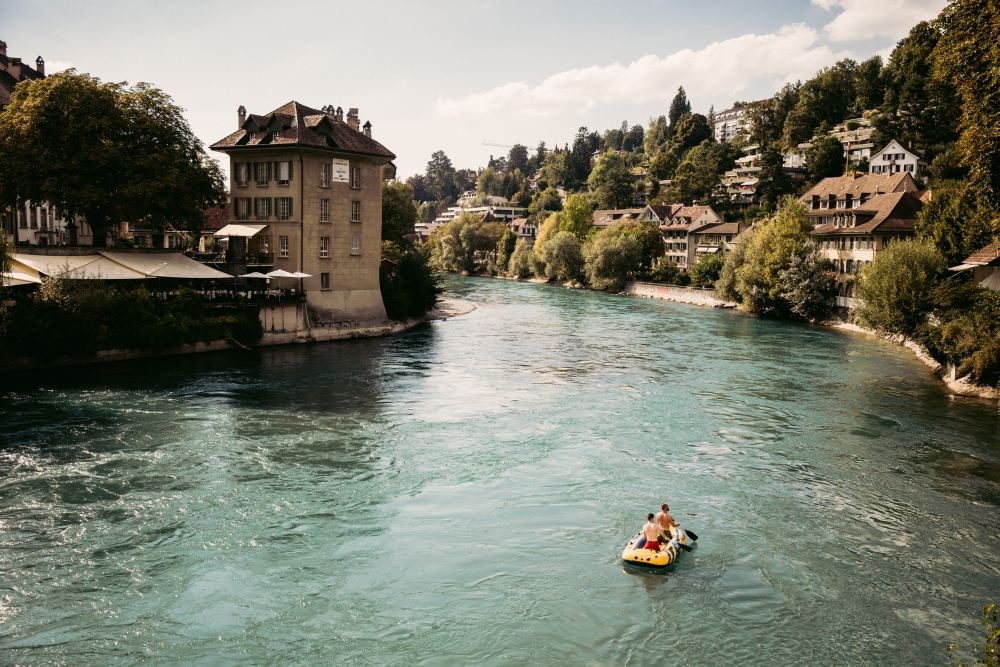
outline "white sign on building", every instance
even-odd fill
[[[332,161],[332,181],[347,183],[349,182],[350,163],[348,160],[334,159]]]

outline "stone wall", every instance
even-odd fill
[[[718,308],[735,308],[737,304],[716,298],[712,289],[688,287],[640,282],[628,283],[622,291],[623,294],[666,300]]]

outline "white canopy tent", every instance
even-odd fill
[[[200,263],[180,253],[133,253],[109,251],[100,251],[93,255],[34,255],[15,253],[12,258],[13,270],[37,278],[39,283],[42,276],[56,276],[72,279],[123,280],[143,280],[149,278],[174,278],[207,280],[218,279],[228,279],[232,276]]]
[[[223,227],[214,233],[214,236],[222,238],[237,237],[241,237],[250,238],[261,232],[268,225],[252,224],[228,224]]]

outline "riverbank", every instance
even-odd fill
[[[1000,401],[1000,389],[976,384],[963,377],[956,377],[955,367],[943,364],[934,359],[924,347],[910,339],[898,336],[886,337],[852,323],[839,320],[828,320],[818,324],[839,330],[883,339],[906,347],[938,377],[948,388],[950,392],[958,396],[982,398]],[[634,282],[627,285],[621,293],[626,295],[665,300],[706,307],[732,309],[738,304],[717,299],[711,290],[649,283]]]
[[[350,323],[333,326],[305,326],[289,332],[266,332],[255,346],[247,346],[232,339],[201,342],[154,350],[117,349],[101,350],[89,355],[67,355],[43,359],[23,358],[7,361],[5,365],[10,371],[28,371],[83,366],[121,361],[147,359],[233,350],[250,350],[265,347],[326,342],[359,338],[381,337],[403,332],[431,321],[441,321],[470,312],[476,308],[474,303],[459,299],[446,298],[438,301],[436,307],[421,317],[408,320],[374,324],[366,323]]]

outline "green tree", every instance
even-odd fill
[[[933,289],[929,301],[933,317],[928,317],[927,323],[918,330],[916,337],[935,358],[954,365],[958,376],[966,376],[972,381],[985,386],[1000,387],[1000,292],[981,288],[974,284],[946,280]]]
[[[806,153],[806,164],[811,182],[815,184],[827,177],[841,176],[844,172],[845,164],[844,147],[840,140],[830,135],[825,135],[813,140],[810,147]]]
[[[584,265],[582,253],[582,244],[574,233],[566,231],[559,231],[542,247],[541,258],[545,266],[545,274],[547,278],[562,281],[576,281],[581,279]]]
[[[593,155],[598,149],[600,145],[600,136],[595,132],[590,132],[587,127],[580,127],[574,139],[573,145],[567,160],[568,172],[568,180],[566,184],[572,187],[580,187],[586,183],[591,169],[591,160]]]
[[[516,144],[509,149],[507,160],[508,170],[512,171],[519,170],[523,173],[528,172],[528,150],[526,146],[520,144]]]
[[[625,208],[633,204],[635,193],[632,175],[628,163],[624,154],[616,150],[610,150],[605,152],[598,158],[588,179],[588,185],[592,200],[597,208],[608,209]]]
[[[546,153],[542,168],[545,179],[550,187],[562,185],[568,185],[570,181],[570,168],[568,162],[569,154],[564,151]]]
[[[517,236],[510,228],[506,228],[503,233],[498,243],[497,252],[497,264],[499,272],[503,273],[507,272],[509,262],[518,240]]]
[[[713,286],[719,278],[725,262],[725,255],[721,252],[703,254],[691,269],[691,277],[693,285],[704,286]]]
[[[502,182],[501,177],[493,167],[485,167],[479,174],[477,180],[477,186],[476,190],[478,194],[487,195],[498,195],[501,190]]]
[[[682,116],[691,113],[691,105],[687,98],[684,88],[681,85],[671,102],[668,113],[669,126],[671,134],[675,134],[676,125]]]
[[[761,152],[761,170],[758,175],[757,195],[760,200],[762,210],[774,210],[784,196],[793,192],[794,186],[784,170],[784,159],[782,154],[775,145],[764,148]]]
[[[802,84],[787,84],[769,100],[754,105],[748,109],[746,113],[749,120],[750,130],[747,138],[748,144],[755,144],[762,147],[781,143],[785,124],[789,114],[797,105]]]
[[[832,67],[823,69],[814,77],[802,85],[795,106],[786,118],[783,134],[783,146],[789,149],[809,140],[823,123],[833,126],[849,116],[857,97],[855,85],[857,64],[851,60],[842,60]]]
[[[443,150],[433,152],[425,168],[425,175],[430,193],[436,201],[449,205],[455,202],[461,190],[456,181],[456,172],[450,159]]]
[[[803,319],[814,321],[823,320],[833,312],[837,290],[837,283],[834,275],[832,262],[824,257],[815,241],[808,240],[796,251],[792,254],[787,268],[779,274],[781,285],[780,295],[788,305],[791,313]]]
[[[573,194],[568,197],[562,211],[559,216],[559,230],[571,232],[582,242],[587,238],[593,229],[593,209],[587,196],[582,194]]]
[[[562,208],[562,202],[558,194],[555,189],[550,187],[544,190],[537,191],[532,198],[527,208],[530,216],[537,220],[542,218],[553,212],[559,212]]]
[[[930,239],[942,254],[949,266],[960,264],[964,258],[990,243],[992,239],[994,210],[978,196],[976,190],[961,182],[938,180],[932,192],[932,196],[919,212],[915,226],[916,237]]]
[[[620,291],[627,281],[630,274],[638,270],[641,260],[639,242],[633,237],[615,233],[612,226],[598,232],[583,248],[584,268],[588,283],[596,289],[615,291]]]
[[[495,252],[501,236],[507,227],[501,223],[483,223],[470,214],[464,213],[433,231],[428,242],[431,247],[431,262],[438,270],[460,273],[475,273],[477,255]]]
[[[855,90],[857,95],[854,107],[862,111],[879,107],[884,99],[885,90],[882,76],[883,62],[881,56],[875,55],[859,64],[855,73]]]
[[[1000,24],[995,0],[964,0],[949,3],[938,18],[942,34],[931,55],[938,81],[944,80],[957,91],[961,98],[960,133],[958,144],[964,163],[970,170],[969,176],[972,187],[979,189],[994,208],[1000,208],[1000,116],[996,91],[1000,90]],[[1000,234],[1000,225],[995,231]]]
[[[670,130],[666,116],[660,116],[654,119],[650,119],[649,129],[645,132],[643,140],[644,151],[647,156],[653,156],[667,143],[670,137]]]
[[[893,139],[924,153],[924,158],[930,161],[952,143],[957,136],[957,122],[960,116],[960,102],[950,78],[933,76],[934,51],[941,35],[940,28],[928,22],[921,22],[912,28],[908,36],[899,42],[891,54],[883,73],[885,92],[880,115],[875,118],[876,134],[874,140],[881,146]],[[967,72],[973,77],[980,61],[970,60],[962,62],[955,74],[963,78]],[[989,22],[980,19],[979,29],[984,29]],[[962,6],[969,6],[969,2],[961,2]]]
[[[721,175],[734,164],[730,146],[706,139],[698,146],[688,152],[675,171],[669,194],[671,201],[689,203],[695,202],[706,203],[712,202],[714,194],[721,183]]]
[[[645,132],[641,125],[636,124],[632,126],[623,138],[622,146],[622,150],[633,152],[639,151],[643,148]]]
[[[431,267],[427,248],[423,246],[400,245],[392,241],[384,241],[382,247],[382,261],[380,269],[380,285],[383,301],[388,317],[393,320],[401,320],[419,317],[433,308],[442,289],[438,276]]]
[[[549,239],[553,237],[559,231],[561,213],[551,213],[541,224],[538,231],[533,248],[535,254],[540,258],[542,250]]]
[[[418,219],[418,211],[414,201],[414,195],[412,187],[407,183],[394,180],[385,185],[382,191],[382,239],[402,246],[408,245],[407,236],[414,234],[415,225]]]
[[[512,254],[508,263],[506,274],[511,277],[522,279],[530,277],[532,273],[532,251],[524,239],[518,239],[516,243]]]
[[[19,83],[0,119],[0,204],[16,204],[18,198],[49,202],[70,218],[82,213],[93,231],[95,245],[104,245],[109,231],[125,220],[160,227],[170,224],[198,231],[207,208],[225,203],[226,189],[222,173],[216,161],[210,159],[170,96],[143,82],[129,89],[126,84],[103,83],[99,79],[71,70]]]
[[[945,259],[930,240],[907,239],[893,243],[879,252],[872,263],[862,268],[856,289],[860,304],[855,311],[855,316],[862,325],[883,333],[913,335],[924,322],[928,313],[930,296],[933,289],[939,282],[945,269]]]
[[[791,264],[793,257],[800,252],[807,240],[810,227],[807,219],[805,205],[790,197],[784,200],[773,217],[755,225],[744,247],[737,246],[736,252],[728,253],[727,262],[739,262],[739,266],[734,267],[733,284],[729,284],[726,268],[721,272],[719,289],[728,296],[731,290],[737,294],[742,310],[763,315],[787,316],[791,311],[790,306],[782,294],[787,286],[782,276]]]

